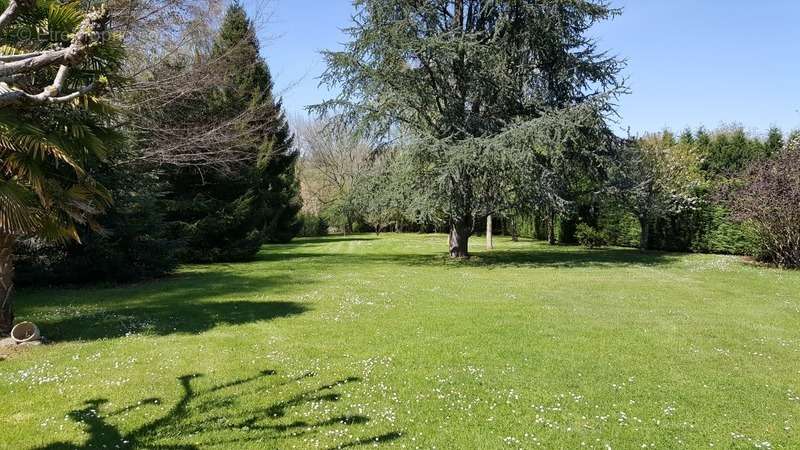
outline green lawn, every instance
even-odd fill
[[[445,235],[362,236],[299,240],[292,244],[265,247],[256,263],[188,267],[170,279],[116,288],[23,290],[17,297],[19,318],[34,320],[54,343],[25,352],[0,363],[0,448],[233,448],[329,448],[379,445],[400,448],[736,448],[800,448],[800,273],[751,266],[728,256],[645,253],[623,249],[590,250],[500,239],[494,253],[482,253],[483,240],[473,238],[474,259],[460,264],[444,259]]]

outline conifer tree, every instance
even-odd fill
[[[263,241],[284,242],[291,240],[299,231],[301,226],[298,216],[301,206],[299,187],[295,172],[298,155],[293,145],[293,138],[280,101],[273,96],[274,85],[267,63],[259,56],[259,43],[252,23],[241,5],[236,3],[229,8],[219,37],[214,47],[214,53],[229,59],[237,67],[242,67],[246,70],[231,72],[234,89],[225,95],[228,104],[234,108],[256,107],[263,132],[256,150],[257,159],[254,172],[250,174],[252,183],[246,197],[251,201],[250,226],[259,233]]]
[[[294,176],[296,156],[292,144],[292,138],[280,104],[273,96],[273,82],[267,65],[259,53],[259,44],[254,27],[241,4],[234,3],[227,11],[210,56],[232,70],[226,70],[225,82],[209,95],[206,114],[236,117],[247,110],[249,119],[259,133],[242,133],[242,146],[248,149],[249,158],[225,172],[202,173],[195,169],[181,169],[173,176],[174,194],[174,217],[180,224],[176,234],[188,236],[184,259],[195,261],[245,260],[253,257],[266,240],[289,241],[299,230],[297,215],[300,209],[299,188]]]
[[[254,219],[261,228],[263,238],[268,242],[287,242],[298,234],[302,226],[298,216],[302,206],[299,183],[295,173],[299,154],[293,147],[293,139],[280,102],[273,103],[270,127],[274,132],[260,151],[258,165],[253,193],[255,201]]]
[[[765,144],[765,152],[767,157],[770,157],[776,154],[784,147],[784,143],[783,134],[779,127],[771,127],[768,132],[768,135]]]
[[[428,197],[450,224],[449,255],[458,258],[468,257],[468,242],[476,217],[539,204],[552,216],[569,200],[564,198],[566,174],[583,165],[575,162],[576,156],[595,168],[597,157],[595,137],[607,138],[604,115],[614,108],[608,100],[625,89],[619,75],[623,62],[600,51],[588,32],[593,25],[620,13],[602,0],[519,0],[428,0],[358,0],[352,26],[345,30],[349,39],[342,51],[324,52],[328,67],[321,80],[341,92],[334,98],[310,108],[321,115],[331,115],[362,132],[393,141],[392,133],[400,133],[418,164],[417,191]]]

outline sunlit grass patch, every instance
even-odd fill
[[[375,445],[402,448],[793,448],[800,446],[800,273],[750,265],[730,256],[653,253],[614,248],[593,250],[499,239],[496,251],[485,253],[481,239],[473,239],[474,259],[456,263],[444,257],[445,235],[391,235],[301,239],[291,244],[267,246],[253,263],[188,267],[169,279],[114,288],[36,289],[19,293],[20,319],[33,319],[54,342],[0,362],[0,448],[331,448]]]

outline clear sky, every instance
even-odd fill
[[[628,60],[626,72],[632,92],[619,101],[620,129],[630,128],[633,133],[657,130],[667,127],[675,130],[703,125],[712,128],[724,123],[739,123],[756,132],[764,133],[771,124],[787,130],[800,127],[800,0],[614,0],[614,5],[624,8],[622,16],[596,27],[591,33],[600,41],[600,47]],[[256,0],[244,0],[248,9],[270,12],[271,17],[260,24],[262,52],[270,65],[289,115],[302,114],[304,106],[318,102],[331,95],[318,86],[317,78],[325,67],[318,50],[339,48],[345,37],[340,29],[348,25],[352,8],[350,0],[274,0],[257,6]]]

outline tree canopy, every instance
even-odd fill
[[[497,192],[502,180],[539,181],[554,169],[546,164],[528,165],[530,158],[512,159],[538,147],[547,151],[561,151],[570,145],[572,137],[603,127],[603,120],[575,120],[575,108],[594,119],[611,111],[610,97],[624,90],[618,75],[623,62],[598,50],[595,43],[586,33],[594,23],[611,18],[619,12],[604,2],[445,0],[422,2],[409,0],[358,0],[352,26],[346,30],[350,38],[343,51],[324,53],[329,66],[321,80],[340,87],[341,95],[311,108],[318,113],[334,115],[363,132],[408,140],[429,188],[421,192],[432,195],[451,223],[451,256],[467,257],[467,242],[475,214],[486,214],[499,207],[497,197],[509,198],[505,192]],[[521,177],[507,177],[511,167],[530,170]],[[519,195],[517,203],[532,201]],[[548,132],[533,131],[548,125]],[[539,182],[540,187],[552,185]]]

